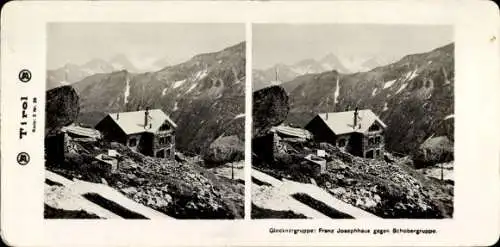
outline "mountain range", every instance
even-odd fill
[[[198,154],[207,148],[213,140],[221,136],[237,135],[242,140],[244,136],[245,84],[245,42],[238,44],[217,52],[200,54],[181,64],[166,67],[158,71],[141,73],[134,73],[127,70],[109,71],[112,67],[98,67],[103,69],[72,84],[80,96],[80,113],[78,122],[93,126],[108,113],[126,111],[134,111],[148,107],[152,109],[159,108],[169,115],[179,127],[176,131],[176,142],[177,148],[187,153],[194,153]]]
[[[281,84],[289,94],[290,100],[290,111],[286,122],[293,125],[304,126],[316,113],[352,110],[356,107],[360,109],[372,109],[387,124],[386,135],[386,148],[391,151],[407,154],[413,152],[428,138],[445,135],[454,141],[454,43],[424,53],[408,55],[393,63],[364,72],[346,74],[338,71],[328,71],[320,73],[302,75]]]
[[[171,64],[166,57],[158,59],[139,67],[131,61],[128,57],[123,54],[118,54],[108,60],[100,59],[99,58],[93,59],[83,64],[79,65],[71,63],[67,63],[62,67],[47,71],[46,87],[49,89],[64,85],[75,83],[91,75],[102,73],[111,73],[115,71],[126,70],[132,73],[141,73],[151,71],[157,71]]]
[[[271,85],[277,85],[291,80],[301,75],[322,73],[322,72],[335,70],[341,73],[352,73],[368,71],[379,66],[389,63],[387,61],[377,57],[368,57],[340,55],[336,55],[332,53],[329,53],[319,59],[313,59],[311,58],[302,60],[290,65],[279,63],[267,69],[253,69],[252,75],[253,77],[253,90],[255,91]]]

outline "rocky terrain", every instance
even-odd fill
[[[310,140],[288,142],[282,140],[276,150],[266,150],[274,153],[274,160],[271,161],[258,155],[264,152],[261,147],[252,147],[253,154],[252,167],[257,170],[280,180],[291,180],[306,184],[314,184],[344,202],[383,218],[448,218],[453,216],[453,203],[454,185],[452,177],[453,167],[453,143],[447,136],[430,137],[420,143],[418,137],[406,140],[414,142],[414,152],[407,156],[396,155],[386,152],[383,160],[366,159],[351,155],[327,143],[316,143]],[[281,124],[292,119],[294,102],[289,102],[286,85],[270,87],[254,92],[253,131],[253,138],[262,136],[269,132],[270,127]],[[317,149],[325,150],[327,154],[326,159],[326,172],[319,175],[312,175],[305,169],[304,157],[309,154],[314,154]],[[252,217],[263,218],[269,217],[300,218],[304,217],[300,212],[278,210],[271,208],[261,208],[266,203],[262,203],[252,208]],[[278,190],[271,184],[267,184],[257,180],[253,182],[252,193],[257,193],[260,198],[275,197]],[[327,214],[336,212],[321,202],[311,202],[307,194],[299,194],[297,199],[307,199],[308,205],[319,209],[323,208]],[[444,181],[440,181],[438,174],[439,162],[449,162],[444,165]],[[298,203],[280,194],[280,199],[274,198],[290,205]],[[272,110],[263,110],[272,105]],[[298,89],[307,85],[298,85]],[[394,132],[388,132],[387,137]],[[296,109],[301,106],[295,105]]]
[[[290,153],[280,153],[277,163],[273,164],[256,161],[252,165],[257,169],[280,179],[288,179],[304,183],[311,183],[311,177],[316,184],[340,200],[384,218],[448,218],[453,216],[453,185],[440,182],[439,180],[426,176],[414,168],[412,160],[408,157],[395,159],[391,161],[366,159],[351,155],[325,143],[320,144],[328,151],[326,172],[318,177],[312,177],[301,169],[301,163],[304,155],[295,153],[307,153],[307,150],[312,150],[320,147],[313,143],[307,143],[295,148],[289,147]]]
[[[215,174],[204,167],[202,160],[196,157],[189,158],[185,161],[169,161],[146,156],[132,151],[118,143],[108,143],[104,142],[90,143],[74,141],[70,144],[72,149],[64,164],[47,165],[47,169],[69,178],[74,178],[95,183],[101,183],[105,181],[109,186],[118,190],[131,199],[146,206],[150,207],[175,218],[243,218],[244,184]],[[83,164],[92,162],[94,156],[108,149],[115,149],[123,156],[120,158],[118,171],[112,174],[102,173],[85,169]]]
[[[185,156],[176,151],[176,160],[159,159],[142,155],[120,144],[93,138],[72,138],[67,136],[64,142],[65,149],[63,159],[52,159],[61,144],[53,139],[46,145],[46,169],[55,174],[61,175],[68,180],[67,184],[76,183],[73,187],[50,180],[46,181],[46,193],[45,218],[103,218],[119,216],[126,218],[148,218],[121,206],[118,202],[95,193],[75,194],[74,190],[78,188],[82,190],[95,187],[111,194],[115,191],[113,199],[123,201],[119,196],[123,195],[135,202],[174,218],[205,219],[230,219],[243,217],[244,185],[241,163],[233,163],[244,159],[241,140],[242,133],[235,134],[231,132],[231,125],[237,125],[233,129],[242,127],[239,119],[227,123],[227,129],[208,150],[218,152],[214,162],[205,162],[199,154]],[[72,86],[63,86],[47,91],[46,126],[46,138],[52,138],[60,134],[63,127],[75,123],[82,108],[82,98]],[[117,167],[113,173],[97,165],[95,156],[106,153],[111,149],[118,152]],[[57,205],[70,205],[71,210]],[[104,209],[98,207],[92,203],[100,204]],[[90,207],[98,211],[86,211]],[[124,204],[135,206],[129,202]]]
[[[343,111],[349,108],[370,109],[378,115],[388,127],[385,134],[386,146],[390,151],[406,154],[414,154],[425,140],[432,137],[445,136],[453,142],[454,136],[454,45],[450,44],[425,53],[408,55],[396,62],[386,66],[378,67],[367,72],[345,74],[334,71],[303,75],[282,84],[290,96],[290,112],[285,122],[297,126],[304,126],[317,112],[326,112]]]

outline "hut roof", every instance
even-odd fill
[[[89,137],[98,139],[101,138],[101,135],[99,131],[95,129],[82,127],[73,124],[71,125],[62,127],[60,131],[65,132],[73,134],[79,136]]]
[[[271,132],[275,132],[281,134],[289,136],[291,136],[299,138],[310,139],[312,136],[312,134],[308,131],[304,129],[300,128],[297,128],[281,125],[277,126],[275,126],[271,128]]]
[[[149,118],[147,127],[144,124],[145,110],[130,112],[126,112],[112,113],[108,114],[114,121],[127,135],[145,132],[149,132],[153,133],[157,132],[162,125],[167,121],[174,129],[178,126],[160,109],[153,109],[148,111],[148,118]]]
[[[369,109],[365,109],[363,110],[358,110],[358,115],[357,126],[354,126],[354,111],[337,112],[325,113],[319,113],[318,115],[331,130],[337,135],[351,133],[355,132],[362,133],[366,132],[371,125],[375,122],[379,123],[384,129],[387,126],[379,119],[375,113]]]

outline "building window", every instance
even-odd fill
[[[368,144],[369,142],[369,146],[370,145],[374,144],[374,138],[373,137],[369,137]]]
[[[376,131],[380,130],[380,128],[377,124],[373,124],[373,125],[369,127],[369,131]]]
[[[159,139],[159,143],[160,145],[164,145],[170,143],[171,141],[171,136],[163,136],[165,137],[160,137]]]
[[[165,158],[165,154],[164,150],[159,150],[161,151],[157,151],[155,156],[158,158]]]
[[[170,129],[170,126],[167,124],[163,124],[160,128],[159,130],[161,131],[165,131]]]
[[[381,143],[381,136],[376,136],[375,139],[375,143],[377,144]]]
[[[338,140],[338,147],[345,147],[346,145],[346,139],[342,139],[344,138]]]
[[[375,151],[371,150],[367,152],[365,156],[367,158],[374,158],[374,152]]]
[[[137,146],[137,139],[135,138],[130,138],[129,141],[129,146],[132,147],[133,147]]]

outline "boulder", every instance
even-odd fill
[[[320,144],[319,142],[319,148],[326,151],[328,153],[340,152],[339,151],[339,149],[333,145],[329,143],[325,142],[321,142]]]
[[[244,142],[234,135],[229,136],[223,136],[218,138],[210,144],[209,148],[204,152],[203,157],[206,165],[210,166],[214,166],[221,165],[227,163],[244,159]]]
[[[437,136],[439,137],[428,138],[425,142],[421,144],[418,150],[414,156],[414,163],[417,168],[425,167],[434,165],[438,163],[448,162],[454,159],[454,149],[453,142],[449,140],[449,138],[445,136]]]
[[[253,131],[252,133],[253,137],[259,137],[267,134],[271,127],[281,124],[287,117],[290,108],[289,103],[289,96],[283,87],[279,86],[272,86],[257,91],[253,93]]]
[[[77,118],[80,110],[79,103],[79,98],[78,94],[75,89],[71,86],[62,86],[50,90],[46,92],[46,119],[45,134],[49,135],[53,133],[57,133],[61,128],[70,124],[74,122]]]

